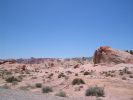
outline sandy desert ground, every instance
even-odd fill
[[[48,60],[42,63],[38,64],[31,64],[9,63],[1,64],[0,67],[0,87],[6,89],[28,91],[32,93],[45,95],[54,96],[61,91],[66,94],[65,98],[69,99],[76,98],[81,98],[85,100],[133,100],[133,64],[123,64],[111,65],[99,64],[95,65],[90,61],[84,60],[86,61],[72,60],[56,59],[54,60]],[[100,87],[104,90],[104,95],[102,96],[86,96],[86,90],[91,87],[97,87],[95,86]],[[73,80],[76,78],[84,80],[84,84],[73,84]],[[52,90],[52,92],[46,93],[42,93],[42,88],[47,87],[45,86],[49,86]],[[25,70],[23,70],[23,66],[27,66]],[[11,77],[15,77],[13,78],[11,80]]]

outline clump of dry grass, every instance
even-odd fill
[[[92,73],[87,71],[83,73],[85,74],[83,75],[91,75]]]
[[[42,92],[44,93],[48,93],[53,91],[52,88],[53,87],[45,86],[42,88]]]
[[[126,80],[127,78],[126,77],[122,77],[122,80]]]
[[[72,85],[76,85],[85,84],[84,80],[83,80],[79,78],[75,78],[72,82]]]
[[[5,78],[6,82],[12,83],[13,82],[21,82],[22,81],[22,77],[18,76],[19,77],[13,76],[8,76]]]
[[[42,86],[42,84],[41,83],[37,83],[34,85],[38,88],[41,88]]]
[[[104,88],[102,87],[95,86],[93,87],[89,87],[86,91],[85,95],[88,96],[92,96],[103,97],[105,93],[104,92]]]
[[[133,78],[133,75],[129,75],[129,78]]]
[[[61,73],[58,75],[58,79],[59,78],[67,76],[63,74],[65,73]]]

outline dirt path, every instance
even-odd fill
[[[45,95],[41,94],[37,94],[26,91],[16,90],[4,89],[0,89],[0,100],[88,100],[84,98],[71,98],[71,99],[67,97],[63,98],[65,97],[50,96],[52,95],[43,94]]]
[[[66,98],[62,98],[54,96],[45,95],[32,93],[27,91],[23,91],[17,90],[18,91],[14,90],[2,89],[0,89],[0,100],[66,100]]]

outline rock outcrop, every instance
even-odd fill
[[[0,66],[1,65],[6,63],[13,64],[17,62],[14,60],[1,60],[0,62]]]
[[[94,64],[104,63],[107,64],[114,64],[125,63],[129,63],[133,64],[133,55],[130,54],[130,53],[123,51],[112,49],[111,47],[107,46],[103,46],[99,48],[95,51],[93,59]]]

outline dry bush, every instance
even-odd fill
[[[126,80],[127,78],[126,77],[122,77],[122,80]]]
[[[42,88],[42,92],[44,93],[48,93],[53,91],[52,88],[53,87],[46,86]]]
[[[119,75],[123,75],[125,74],[121,71],[120,70]]]
[[[78,78],[76,78],[72,81],[72,85],[76,85],[85,84],[85,83],[82,79]]]
[[[16,82],[21,82],[22,81],[22,77],[21,76],[15,77],[17,76],[8,76],[5,78],[6,82],[7,82],[11,83],[15,81]]]
[[[75,73],[75,76],[78,76],[78,73]]]
[[[92,73],[87,71],[83,73],[85,74],[83,75],[91,75]]]
[[[42,86],[42,84],[41,83],[37,83],[34,85],[38,88],[41,88]]]
[[[51,79],[54,74],[52,73],[47,77]]]
[[[133,78],[133,75],[130,75],[129,78]]]
[[[61,73],[58,75],[58,79],[59,78],[67,76],[63,74],[65,73]]]
[[[96,86],[94,87],[89,87],[86,91],[85,95],[88,96],[92,96],[103,97],[105,93],[104,94],[104,89],[105,88]]]

